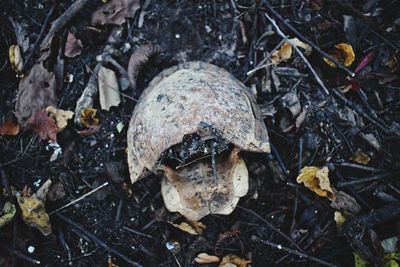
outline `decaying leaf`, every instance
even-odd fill
[[[42,234],[46,236],[50,234],[52,230],[51,228],[49,216],[46,212],[44,203],[41,200],[37,198],[36,194],[32,194],[30,197],[24,194],[17,193],[17,199],[22,213],[22,217],[25,223],[30,226],[36,228],[41,231]]]
[[[60,132],[65,129],[65,128],[68,124],[68,120],[72,118],[74,114],[72,111],[59,109],[53,106],[48,106],[46,109],[47,112],[53,115],[56,121],[56,124],[58,128],[58,132]]]
[[[290,43],[286,42],[284,43],[283,43],[279,50],[275,51],[271,56],[271,63],[274,64],[278,64],[283,61],[285,61],[291,58],[292,54],[292,47]]]
[[[54,73],[48,72],[44,66],[43,67],[43,62],[39,62],[32,67],[28,75],[24,76],[20,81],[19,85],[19,89],[16,102],[16,110],[15,114],[19,122],[22,126],[26,126],[26,120],[48,106],[56,104],[56,100],[55,89],[56,85]]]
[[[170,223],[170,224],[179,229],[190,234],[195,235],[201,235],[206,228],[206,227],[203,223],[195,221],[191,221],[189,222],[183,222],[179,224],[175,224],[171,222]]]
[[[355,59],[355,55],[352,47],[350,44],[342,43],[338,43],[340,44],[336,44],[334,48],[329,54],[333,59],[347,67],[351,65],[354,61]],[[327,58],[323,58],[324,61],[330,66],[334,68],[336,68],[336,64],[332,62],[328,59]]]
[[[195,262],[199,264],[203,264],[218,263],[220,260],[220,258],[216,256],[207,254],[208,253],[199,253],[194,260]]]
[[[36,112],[32,117],[27,120],[27,123],[30,128],[37,133],[39,137],[43,140],[49,140],[56,141],[56,137],[58,129],[56,124],[54,118],[47,113],[46,111],[40,110],[40,111]]]
[[[221,267],[247,267],[250,262],[251,264],[251,261],[244,259],[232,254],[230,254],[224,257],[219,265]]]
[[[334,193],[336,197],[336,199],[330,203],[330,206],[336,210],[347,211],[353,214],[357,214],[361,211],[361,207],[353,197],[342,191],[338,191],[334,190]]]
[[[115,72],[110,69],[101,66],[98,73],[99,81],[99,90],[100,104],[102,109],[109,111],[110,107],[114,106],[118,106],[121,100],[120,98],[119,87],[118,81],[116,77]]]
[[[304,54],[308,56],[309,55],[310,55],[312,51],[312,47],[306,43],[305,43],[301,41],[297,38],[291,38],[293,39],[289,39],[289,40],[291,44],[303,49],[304,50]]]
[[[367,165],[369,163],[370,159],[370,157],[359,149],[356,150],[358,151],[356,151],[354,156],[351,159],[356,162],[362,164]]]
[[[140,8],[140,0],[110,0],[95,11],[94,11],[92,15],[91,22],[94,25],[98,25],[113,24],[120,25],[126,22],[126,18],[134,18],[135,14]]]
[[[0,228],[1,228],[7,224],[12,221],[16,212],[16,208],[15,207],[12,203],[7,201],[4,205],[3,209],[0,213]]]
[[[7,135],[14,136],[18,134],[20,130],[20,126],[16,121],[15,119],[10,119],[1,124],[0,127],[0,135]]]
[[[337,227],[341,227],[344,222],[346,221],[346,217],[340,212],[339,211],[335,211],[334,214],[334,219],[336,223]]]
[[[83,49],[83,45],[81,41],[75,37],[75,35],[70,32],[68,32],[67,41],[66,40],[64,55],[67,57],[72,58],[81,54]]]
[[[17,45],[11,45],[9,49],[9,58],[11,65],[12,69],[17,73],[21,73],[23,65],[23,61],[20,47]]]
[[[53,201],[53,202],[63,198],[65,195],[66,194],[62,183],[58,182],[54,183],[56,184],[51,185],[51,186],[47,194],[47,198],[51,201]]]
[[[97,110],[93,108],[86,108],[81,111],[80,121],[82,125],[88,128],[95,126],[97,126],[99,123],[99,119],[97,116]]]
[[[320,168],[312,166],[307,166],[301,169],[300,175],[296,179],[298,183],[304,183],[305,186],[318,195],[329,198],[331,200],[335,200],[335,195],[331,187],[328,175],[329,171],[327,167]]]
[[[217,179],[212,175],[213,171],[209,159],[197,162],[176,170],[166,166],[162,167],[165,172],[165,176],[162,181],[162,185],[161,189],[165,204],[167,209],[172,212],[179,212],[191,221],[196,221],[209,214],[230,214],[235,207],[240,197],[246,195],[248,190],[248,172],[244,161],[238,155],[239,149],[234,149],[230,155],[221,155],[216,159],[219,163],[216,167],[216,171]]]
[[[47,195],[50,189],[50,187],[52,183],[51,179],[49,179],[37,190],[36,194],[37,198],[45,203]]]

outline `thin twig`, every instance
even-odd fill
[[[7,245],[0,244],[0,247],[4,250],[5,250],[11,254],[13,254],[19,258],[20,258],[32,264],[36,265],[40,265],[41,263],[40,261],[30,257],[17,250],[10,247],[11,246],[5,246]]]

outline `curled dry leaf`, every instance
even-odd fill
[[[83,49],[83,45],[81,41],[75,37],[75,35],[70,32],[68,32],[67,41],[66,40],[64,55],[67,57],[72,58],[81,54]]]
[[[339,211],[335,211],[334,214],[334,219],[336,223],[337,227],[341,227],[344,222],[346,221],[346,217],[340,212]]]
[[[16,120],[12,118],[6,121],[2,124],[0,126],[0,135],[7,135],[14,136],[18,134],[20,130],[20,126],[16,121]]]
[[[170,222],[170,224],[179,229],[192,235],[201,235],[206,228],[206,227],[203,223],[195,221],[191,221],[189,222],[183,222],[179,224],[175,224]]]
[[[355,55],[352,47],[350,44],[342,43],[338,43],[340,44],[336,44],[334,48],[329,54],[333,59],[347,67],[351,65],[354,61],[355,59]],[[323,58],[324,61],[330,66],[334,68],[336,68],[336,64],[335,64],[328,59],[327,58]]]
[[[46,68],[43,66],[43,62],[39,62],[32,67],[28,75],[27,75],[20,80],[18,93],[16,103],[16,110],[15,114],[19,122],[22,126],[26,126],[26,120],[30,118],[40,111],[48,106],[56,104],[56,100],[55,89],[56,84],[55,77],[54,73],[48,72]]]
[[[80,121],[82,125],[88,128],[95,126],[98,126],[99,122],[99,118],[97,116],[97,110],[93,108],[86,108],[82,110],[81,111]]]
[[[297,183],[304,183],[305,186],[318,195],[329,198],[331,200],[335,200],[336,197],[331,187],[328,175],[329,171],[327,167],[320,168],[312,166],[307,166],[301,169],[300,175],[297,178]]]
[[[212,255],[210,255],[206,253],[199,253],[194,260],[195,262],[199,264],[203,264],[218,263],[220,261],[219,257]]]
[[[356,150],[358,151],[356,151],[354,156],[351,159],[356,162],[362,164],[367,165],[369,163],[370,159],[370,157],[359,149]]]
[[[57,126],[53,117],[49,115],[46,111],[40,110],[39,111],[35,113],[32,117],[27,120],[27,123],[30,128],[37,133],[39,137],[43,140],[49,140],[56,141],[56,138],[58,130]]]
[[[56,124],[58,128],[58,132],[60,132],[65,129],[65,128],[68,124],[68,120],[72,118],[74,114],[72,111],[65,110],[59,109],[53,106],[48,106],[46,109],[47,112],[51,114],[52,114],[56,121]]]
[[[160,53],[162,50],[160,46],[150,44],[146,44],[136,49],[132,55],[131,55],[128,66],[128,71],[129,81],[132,88],[134,91],[136,88],[136,83],[137,77],[141,68],[143,67],[143,65],[147,63],[151,57],[156,55]]]
[[[116,77],[115,72],[110,69],[101,66],[98,73],[99,81],[99,89],[100,105],[103,110],[109,111],[110,107],[114,106],[118,106],[121,100],[120,98],[119,87],[118,81]]]
[[[244,259],[232,254],[230,254],[224,257],[219,265],[221,267],[247,267],[250,262],[251,264],[251,261]]]
[[[165,204],[168,210],[172,212],[178,212],[190,220],[196,221],[209,214],[230,214],[233,210],[239,200],[239,198],[247,194],[248,188],[248,172],[244,161],[238,155],[239,149],[234,149],[230,155],[220,155],[216,161],[220,163],[216,167],[216,173],[217,179],[212,175],[213,171],[211,166],[211,162],[207,159],[180,169],[176,170],[167,166],[162,166],[165,172],[165,176],[162,181],[162,185],[161,189]]]
[[[45,206],[42,200],[41,200],[34,194],[30,196],[23,194],[17,193],[17,199],[22,213],[22,217],[25,223],[30,226],[36,228],[41,231],[42,234],[46,236],[50,234],[52,230],[51,228],[49,216],[45,210]]]
[[[301,41],[297,38],[291,38],[293,39],[289,39],[289,40],[291,44],[303,49],[304,50],[304,54],[308,56],[309,55],[310,55],[312,51],[312,47],[306,43],[305,43]]]
[[[12,68],[16,73],[20,74],[22,70],[23,65],[23,61],[20,47],[17,45],[11,45],[9,49],[9,58],[11,65]]]
[[[46,202],[46,197],[50,189],[50,187],[52,183],[51,179],[49,179],[37,190],[36,195],[38,199],[44,202],[45,200]]]
[[[7,201],[4,205],[3,209],[0,213],[0,228],[1,228],[7,224],[12,221],[16,212],[16,208],[15,207],[12,203]]]
[[[94,25],[100,25],[113,24],[120,25],[126,22],[126,18],[134,18],[135,14],[140,8],[140,0],[110,0],[95,11],[94,11],[92,15],[91,22]]]
[[[283,61],[285,61],[291,58],[292,54],[292,47],[290,43],[286,42],[284,43],[283,43],[279,50],[275,51],[271,56],[271,63],[274,64],[278,64]]]

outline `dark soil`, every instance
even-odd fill
[[[315,50],[306,58],[329,90],[329,96],[325,93],[304,61],[296,54],[291,59],[276,66],[270,65],[250,74],[282,40],[264,14],[273,17],[282,31],[290,38],[299,37],[269,11],[264,1],[153,1],[147,6],[142,27],[138,27],[140,11],[123,26],[123,39],[115,47],[121,51],[116,59],[125,69],[133,51],[145,43],[162,46],[163,52],[151,58],[139,73],[136,92],[128,88],[118,108],[100,112],[101,131],[85,138],[76,132],[81,129],[72,122],[56,137],[64,153],[55,161],[49,162],[53,150],[32,131],[27,129],[15,136],[0,137],[0,166],[4,190],[0,195],[0,211],[7,200],[16,201],[6,191],[8,182],[13,190],[20,191],[27,186],[34,192],[48,179],[63,186],[66,195],[57,201],[46,201],[46,210],[50,213],[109,181],[109,185],[72,205],[51,215],[52,234],[45,237],[38,230],[25,225],[18,210],[13,221],[0,229],[0,266],[32,266],[37,259],[44,266],[105,266],[109,260],[119,266],[129,266],[128,259],[146,266],[198,266],[193,261],[196,255],[202,252],[221,257],[232,254],[252,260],[251,266],[354,266],[354,251],[375,266],[386,264],[380,240],[400,236],[400,181],[400,87],[398,63],[400,1],[326,1],[322,0],[300,1],[271,1],[267,3],[304,36],[328,53],[336,43],[350,43],[354,50],[357,60],[348,68],[353,71],[368,53],[374,53],[374,59],[352,79],[344,70],[329,67]],[[230,216],[210,215],[201,220],[207,227],[202,235],[194,236],[177,229],[168,222],[180,223],[184,218],[166,211],[160,191],[160,177],[150,174],[132,186],[129,178],[126,155],[128,123],[136,102],[131,97],[137,98],[156,74],[167,67],[190,60],[203,60],[226,69],[256,92],[272,145],[272,154],[244,154],[250,175],[250,190]],[[0,123],[13,116],[19,80],[8,61],[8,48],[17,41],[10,17],[22,24],[28,33],[31,45],[35,42],[52,5],[50,1],[3,0],[0,9]],[[96,64],[96,57],[103,49],[113,25],[100,27],[95,31],[87,31],[90,15],[102,2],[93,0],[58,34],[59,46],[64,43],[68,31],[74,32],[84,43],[83,54],[72,59],[65,58],[64,73],[73,75],[73,80],[57,88],[58,108],[73,110]],[[295,180],[302,166],[328,166],[331,186],[354,197],[362,209],[357,215],[342,211],[348,217],[344,226],[337,227],[329,198],[319,197]],[[303,110],[307,109],[306,118],[296,130],[295,119],[290,110],[292,106],[288,93],[294,94]],[[74,1],[58,1],[50,22],[59,17]],[[350,158],[360,149],[372,159],[367,165],[361,165]],[[350,92],[343,93],[338,90],[350,84]],[[118,132],[115,125],[124,123],[123,131]],[[36,50],[32,59],[37,60],[40,54]],[[101,110],[96,97],[94,107]],[[114,250],[105,249],[101,241]],[[167,249],[173,244],[175,250]],[[350,18],[351,26],[345,23]]]

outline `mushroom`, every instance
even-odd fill
[[[204,62],[188,62],[163,71],[152,80],[139,99],[130,121],[128,132],[128,161],[131,181],[134,183],[145,176],[146,171],[162,174],[161,190],[166,208],[172,212],[178,212],[190,220],[196,221],[209,214],[231,214],[241,197],[248,193],[248,173],[246,165],[241,156],[241,151],[260,152],[270,152],[269,140],[266,127],[261,119],[254,98],[245,86],[226,70]]]

